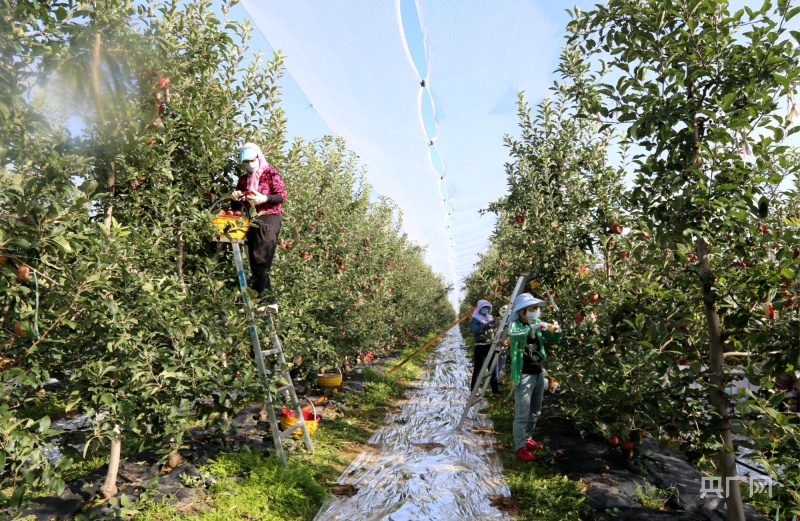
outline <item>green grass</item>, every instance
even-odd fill
[[[301,448],[287,454],[290,468],[284,469],[274,456],[265,456],[247,449],[220,454],[198,469],[203,476],[212,476],[219,479],[206,490],[197,489],[205,505],[197,505],[205,512],[190,512],[187,506],[172,506],[149,497],[139,502],[134,521],[164,521],[182,519],[197,521],[220,521],[234,519],[250,519],[262,521],[293,520],[311,520],[328,496],[330,487],[354,458],[363,450],[362,445],[383,422],[389,407],[402,395],[410,381],[417,377],[428,352],[424,352],[390,376],[384,374],[412,353],[414,349],[407,349],[391,360],[384,360],[381,366],[363,369],[364,389],[356,393],[335,393],[332,398],[345,400],[338,408],[341,415],[321,424],[313,437],[314,453],[310,454]]]
[[[556,470],[539,463],[527,463],[517,460],[513,452],[513,441],[512,428],[514,412],[512,405],[497,398],[491,398],[489,407],[485,411],[491,415],[497,435],[497,449],[502,461],[504,477],[511,491],[512,496],[520,507],[519,519],[534,521],[579,521],[586,518],[587,508],[585,504],[584,487],[582,482],[570,479]]]
[[[635,485],[635,492],[637,500],[646,508],[657,510],[661,510],[669,499],[674,495],[677,500],[678,494],[678,490],[674,487],[668,490],[661,489],[651,484],[645,480],[641,485]]]
[[[226,521],[232,519],[254,519],[266,521],[299,520],[312,518],[327,494],[325,488],[316,482],[312,467],[290,460],[288,469],[284,468],[273,455],[268,457],[246,450],[220,454],[203,467],[203,473],[212,475],[219,479],[209,487],[206,503],[210,508],[205,512],[194,514],[190,518],[199,521]],[[180,513],[173,507],[150,500],[144,502],[141,510],[134,519],[142,521],[158,521],[176,518]]]

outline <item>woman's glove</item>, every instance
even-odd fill
[[[254,192],[247,195],[246,200],[250,203],[256,205],[266,203],[269,196]]]
[[[231,195],[231,199],[235,201],[242,201],[244,198],[244,194],[243,192],[239,190],[235,190]]]
[[[538,322],[530,325],[532,331],[539,330],[546,330],[549,326],[549,324],[545,322]]]

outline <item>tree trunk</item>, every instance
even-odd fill
[[[117,494],[118,490],[116,483],[120,461],[121,445],[121,433],[119,425],[115,425],[113,432],[113,437],[111,442],[111,446],[108,471],[104,484],[100,487],[100,491],[104,498],[107,499]]]
[[[745,521],[744,511],[735,460],[735,450],[732,437],[730,416],[728,410],[728,399],[725,388],[724,346],[721,337],[721,328],[715,296],[712,291],[713,281],[708,258],[708,245],[704,238],[698,238],[696,244],[697,255],[700,261],[699,274],[702,281],[702,293],[709,334],[709,378],[712,385],[710,392],[710,401],[718,416],[718,438],[723,447],[718,454],[719,469],[722,479],[722,487],[725,492],[728,521]]]

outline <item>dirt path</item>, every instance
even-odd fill
[[[468,420],[463,431],[455,430],[466,403],[471,367],[459,329],[451,329],[426,363],[423,375],[409,388],[407,401],[398,404],[400,410],[387,416],[385,424],[367,442],[373,448],[360,454],[343,473],[337,482],[339,493],[324,504],[314,521],[351,520],[427,520],[448,521],[479,520],[483,521],[513,519],[492,506],[493,498],[509,496],[509,492],[493,449],[494,436],[472,432],[476,429],[489,430],[492,424],[481,415],[477,419]]]

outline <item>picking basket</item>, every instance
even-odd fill
[[[336,373],[325,373],[317,375],[317,385],[322,388],[334,388],[339,386],[342,382],[343,378],[342,374],[341,369],[337,367],[338,374]]]
[[[308,400],[312,407],[312,411],[302,410],[303,416],[305,420],[309,435],[313,435],[317,429],[321,417],[316,414],[316,410],[313,403],[310,399]],[[279,424],[282,431],[289,428],[297,422],[296,411],[288,408],[282,408],[281,411]],[[302,437],[302,430],[298,429],[293,432],[292,435],[298,437]]]
[[[228,235],[234,239],[243,239],[245,236],[248,229],[249,223],[248,219],[243,217],[227,216],[220,216],[218,215],[212,219],[212,223],[217,225],[219,230],[219,234],[223,236],[225,228],[228,223],[234,223],[234,227],[229,230]]]

